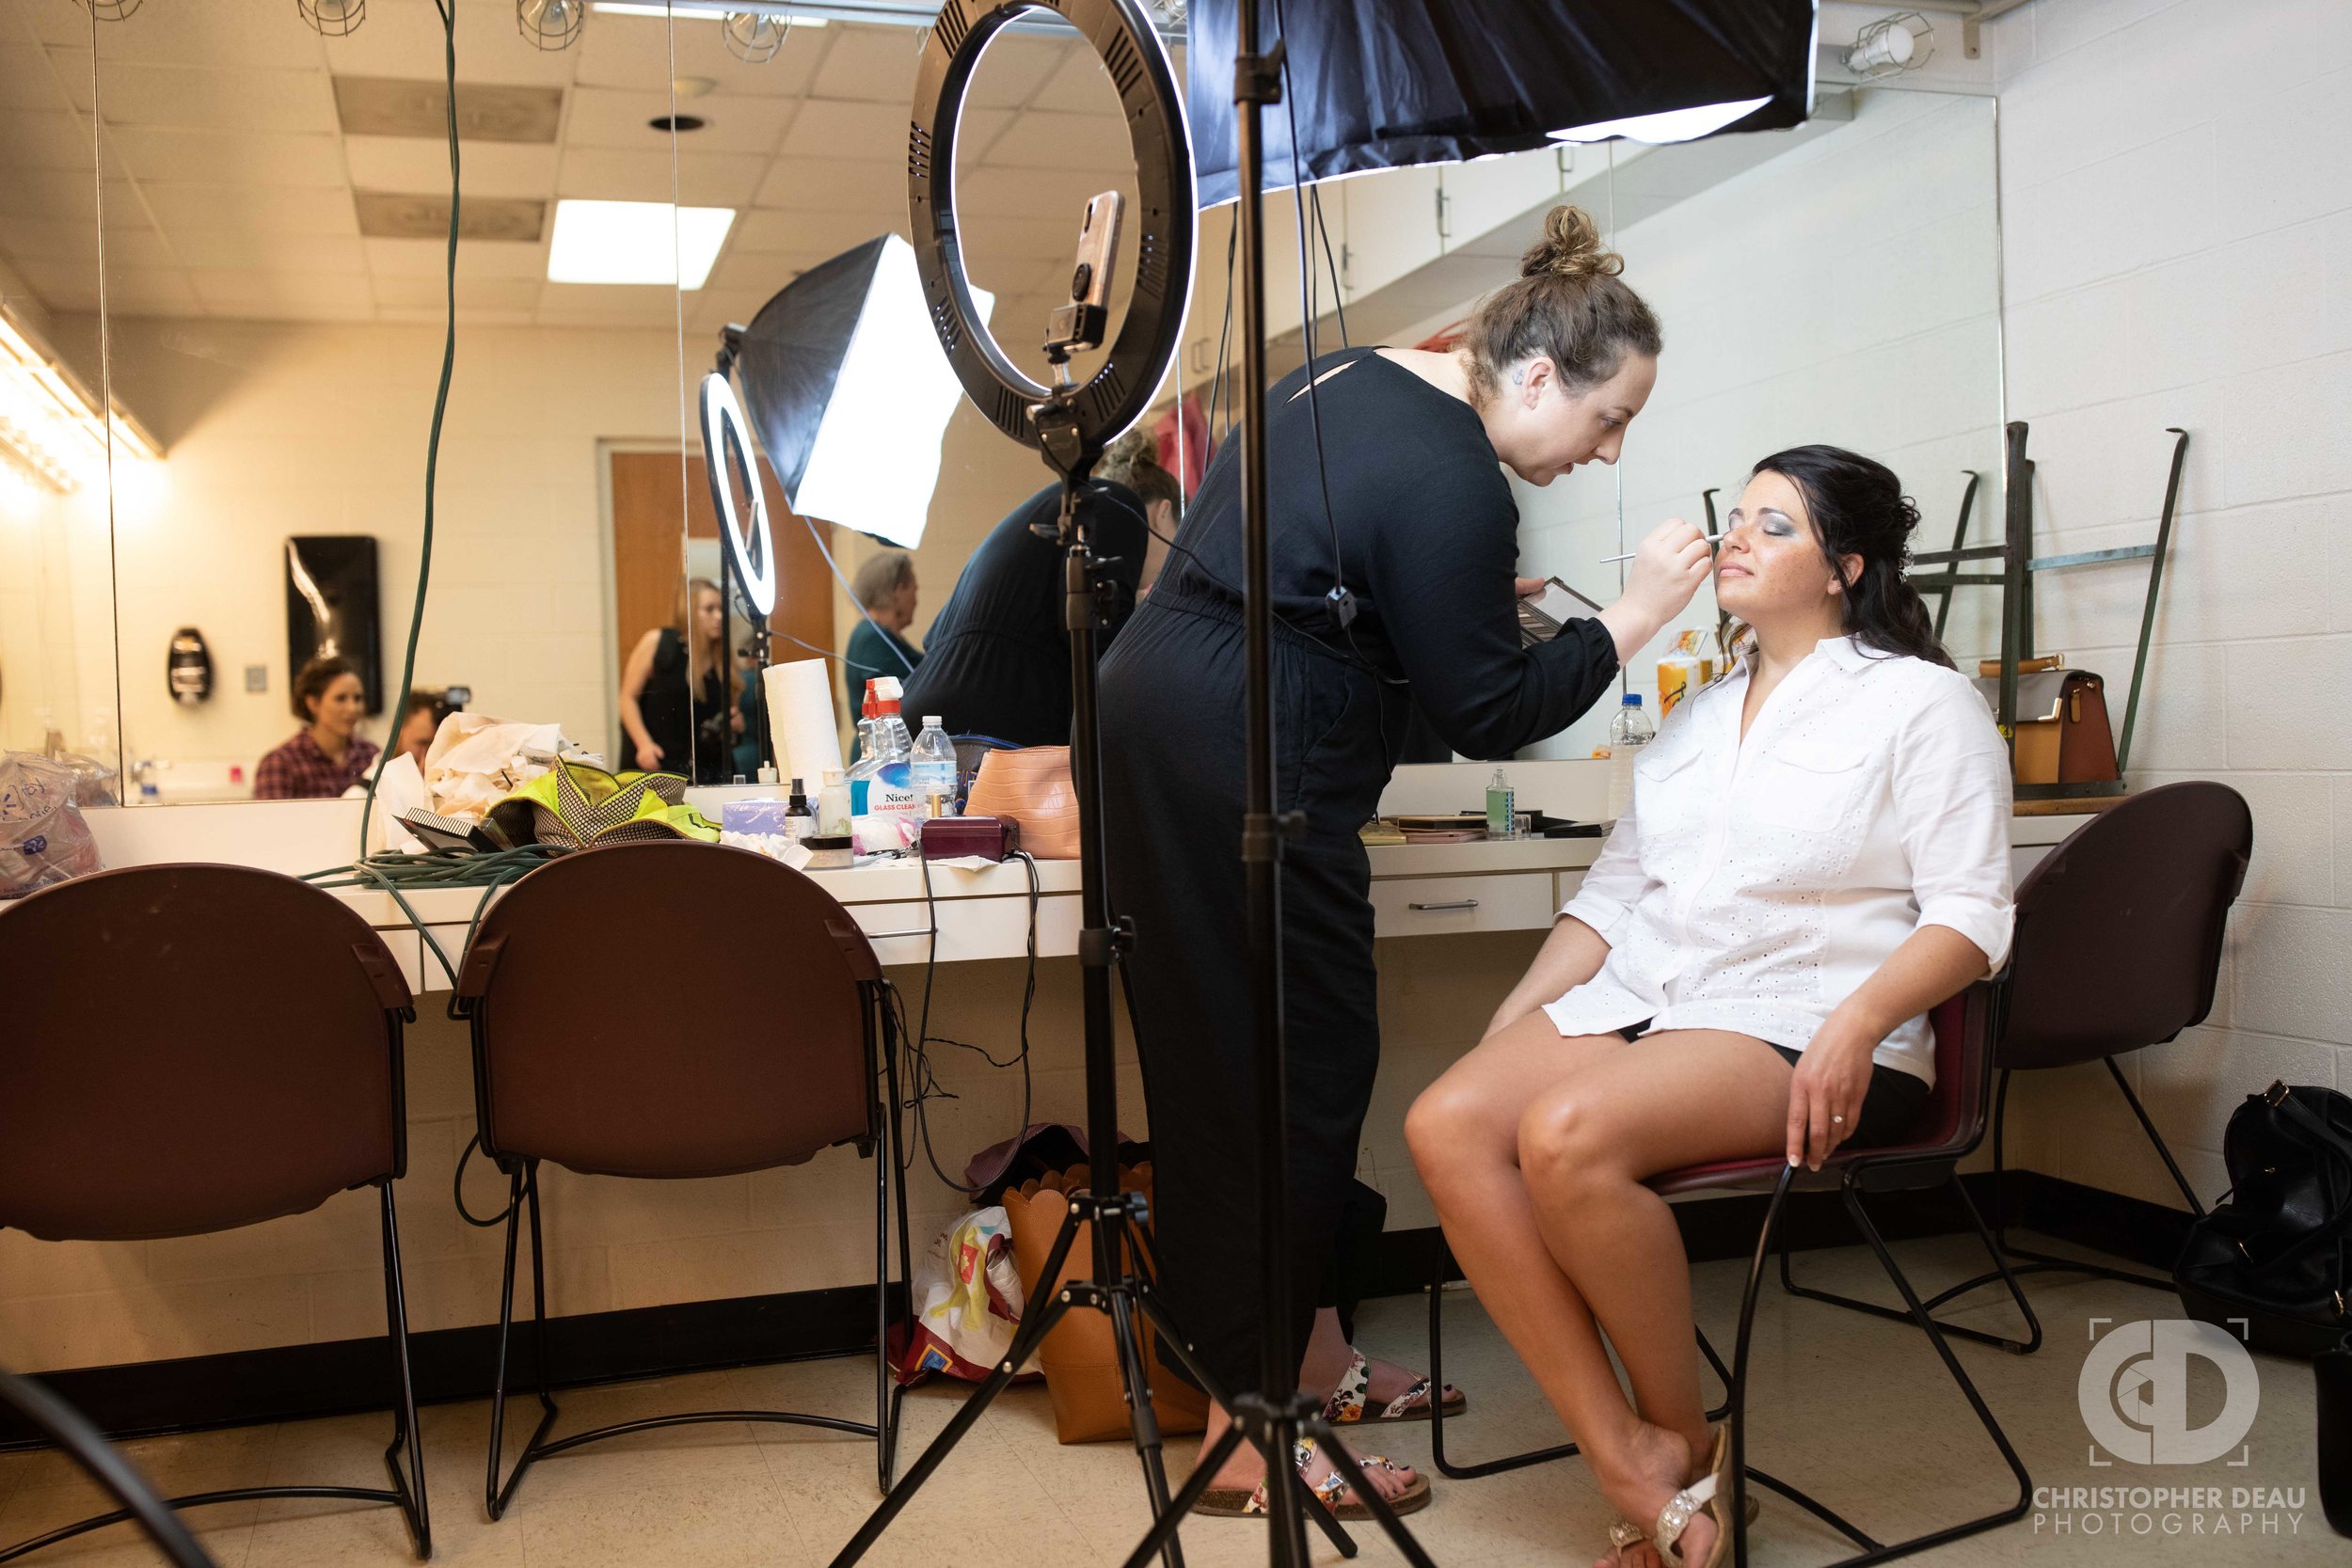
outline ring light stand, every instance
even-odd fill
[[[717,367],[704,378],[699,394],[700,427],[709,490],[723,546],[720,556],[722,604],[722,687],[726,698],[717,742],[728,752],[720,777],[734,778],[731,716],[739,704],[732,631],[733,610],[739,596],[752,627],[752,651],[761,672],[770,661],[770,619],[777,600],[777,570],[772,535],[754,444],[729,378],[735,356],[735,339],[723,334]],[[755,736],[761,759],[773,756],[765,700],[755,705]],[[748,523],[739,518],[732,481],[739,474],[749,503]],[[693,610],[689,603],[689,636]]]
[[[1078,506],[1083,485],[1107,441],[1141,417],[1179,345],[1195,236],[1192,168],[1176,85],[1137,0],[946,0],[920,55],[908,155],[913,236],[928,307],[942,347],[973,403],[1006,435],[1038,450],[1063,483],[1056,536],[1065,551],[1065,610],[1073,679],[1072,771],[1080,810],[1081,957],[1090,1172],[1039,1273],[1041,1283],[1058,1279],[1081,1225],[1091,1225],[1091,1274],[1029,1304],[1009,1351],[833,1561],[835,1568],[855,1564],[1069,1312],[1083,1306],[1107,1315],[1154,1523],[1127,1563],[1183,1568],[1178,1526],[1243,1440],[1265,1458],[1274,1563],[1305,1568],[1310,1517],[1346,1558],[1358,1550],[1328,1510],[1315,1502],[1290,1458],[1295,1439],[1313,1436],[1415,1568],[1430,1561],[1296,1386],[1297,1348],[1286,1343],[1289,1293],[1278,886],[1282,829],[1272,813],[1272,766],[1263,419],[1263,239],[1258,221],[1259,105],[1276,97],[1276,62],[1255,55],[1255,0],[1243,0],[1239,68],[1248,418],[1244,442],[1248,579],[1249,788],[1244,832],[1255,965],[1262,1180],[1261,1291],[1268,1323],[1261,1393],[1232,1398],[1202,1370],[1156,1295],[1144,1198],[1120,1190],[1110,966],[1131,945],[1132,927],[1110,913],[1106,890],[1096,676],[1097,638],[1108,592]],[[1100,346],[1111,245],[1095,229],[1102,198],[1091,208],[1068,305],[1056,312],[1045,347],[1057,382],[1042,387],[1009,363],[974,308],[961,257],[954,189],[955,146],[961,104],[981,54],[997,30],[1032,8],[1057,11],[1089,40],[1120,97],[1136,166],[1136,272],[1126,314],[1104,365],[1084,384],[1073,384],[1066,368],[1073,351]],[[1151,1323],[1159,1346],[1234,1418],[1177,1496],[1169,1497],[1139,1323]]]

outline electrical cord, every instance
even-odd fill
[[[876,622],[840,569],[823,537],[818,532],[813,519],[803,517],[803,523],[835,580],[849,596],[862,618],[880,634],[910,675],[914,672],[914,664],[898,645],[887,631]]]
[[[1008,1069],[1018,1065],[1022,1073],[1022,1113],[1013,1135],[1017,1139],[1029,1124],[1034,1094],[1029,1027],[1037,988],[1039,925],[1042,885],[1035,858],[1027,852],[1015,850],[1013,856],[1026,867],[1029,889],[1025,990],[1020,1013],[1018,1049],[1002,1061],[981,1047],[930,1032],[930,1019],[936,967],[937,911],[928,860],[923,863],[924,895],[933,935],[925,964],[919,1029],[907,1028],[903,995],[891,982],[884,981],[906,1050],[906,1101],[899,1109],[912,1115],[924,1157],[942,1183],[969,1197],[979,1190],[947,1174],[939,1162],[930,1131],[928,1101],[960,1098],[937,1082],[929,1049],[933,1044],[953,1046],[978,1056],[992,1068]],[[912,1168],[913,1151],[901,1148],[900,1173]]]
[[[300,879],[323,889],[361,887],[388,894],[397,905],[454,985],[460,972],[405,895],[411,890],[478,887],[483,890],[467,927],[464,946],[469,946],[494,894],[569,849],[562,845],[530,844],[503,850],[472,854],[384,851],[346,865],[306,874]],[[456,997],[452,993],[450,1017],[458,1017]]]
[[[440,439],[453,378],[455,343],[454,289],[460,224],[460,152],[456,112],[455,0],[433,0],[444,31],[444,103],[450,171],[450,211],[445,257],[445,339],[436,398],[429,431],[424,481],[424,505],[418,577],[396,703],[404,704],[412,679],[426,599],[434,543],[436,490]],[[380,752],[365,793],[360,829],[360,855],[366,856],[368,828],[380,780],[393,752],[389,745]]]

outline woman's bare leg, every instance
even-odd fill
[[[1778,1149],[1784,1141],[1790,1067],[1777,1053],[1752,1037],[1717,1031],[1671,1031],[1644,1039],[1545,1089],[1530,1101],[1518,1123],[1517,1150],[1532,1209],[1546,1249],[1614,1347],[1633,1387],[1634,1410],[1624,1409],[1613,1382],[1580,1402],[1611,1405],[1597,1429],[1575,1426],[1605,1493],[1636,1523],[1652,1519],[1707,1453],[1707,1438],[1692,1338],[1688,1263],[1669,1205],[1642,1182],[1661,1171]],[[1685,1536],[1689,1550],[1703,1558],[1711,1542],[1713,1524],[1702,1516]]]
[[[1406,1115],[1406,1132],[1419,1173],[1438,1210],[1450,1247],[1478,1292],[1482,1306],[1518,1353],[1578,1441],[1589,1447],[1599,1434],[1629,1433],[1635,1424],[1590,1309],[1546,1243],[1518,1160],[1518,1127],[1531,1103],[1630,1049],[1617,1035],[1564,1037],[1540,1011],[1492,1035],[1424,1090]]]

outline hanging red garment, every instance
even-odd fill
[[[1161,466],[1178,478],[1184,497],[1189,501],[1200,483],[1213,450],[1207,423],[1194,395],[1187,395],[1170,406],[1154,423],[1153,431],[1157,443],[1157,459]]]

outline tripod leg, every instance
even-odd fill
[[[1174,1540],[1183,1520],[1198,1503],[1217,1472],[1238,1448],[1243,1435],[1239,1426],[1230,1426],[1216,1443],[1202,1451],[1194,1472],[1127,1559],[1123,1568],[1144,1568]]]
[[[1436,1564],[1372,1482],[1353,1454],[1348,1451],[1336,1431],[1318,1418],[1302,1428],[1306,1435],[1313,1438],[1338,1472],[1348,1482],[1358,1499],[1370,1511],[1376,1524],[1413,1568],[1436,1568]]]
[[[1162,1435],[1152,1400],[1150,1378],[1141,1345],[1139,1326],[1129,1298],[1123,1291],[1114,1291],[1106,1295],[1115,1345],[1120,1357],[1129,1406],[1133,1439],[1145,1477],[1148,1497],[1155,1522],[1168,1512],[1169,1498],[1163,1454]],[[1180,1540],[1171,1534],[1163,1558],[1165,1568],[1184,1568]]]
[[[1071,1298],[1064,1292],[1055,1291],[1025,1311],[1010,1350],[883,1498],[848,1544],[832,1559],[833,1568],[845,1568],[858,1561],[1004,1389],[1071,1307]],[[1075,1215],[1065,1220],[1039,1276],[1042,1282],[1057,1278],[1075,1237]]]

